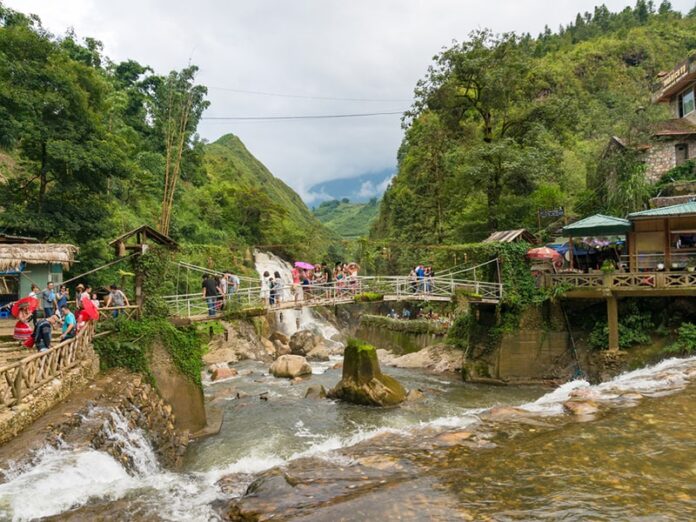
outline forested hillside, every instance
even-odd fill
[[[376,198],[366,203],[354,203],[347,199],[327,201],[323,202],[317,207],[313,209],[314,216],[328,228],[344,238],[351,238],[364,237],[368,236],[370,228],[377,216],[379,211],[379,203]]]
[[[416,88],[414,105],[405,120],[406,131],[398,156],[398,173],[384,196],[371,238],[399,243],[460,243],[480,240],[493,230],[526,227],[537,230],[537,209],[565,206],[571,217],[597,211],[621,215],[644,205],[652,189],[644,183],[639,161],[627,161],[620,167],[617,189],[610,191],[597,167],[610,137],[617,134],[633,146],[645,141],[654,122],[670,117],[667,107],[650,104],[658,73],[667,70],[696,50],[696,8],[684,16],[672,10],[666,0],[656,10],[651,2],[639,0],[635,7],[613,14],[602,5],[590,13],[579,14],[574,22],[554,33],[549,29],[537,37],[512,34],[497,35],[487,30],[475,31],[467,39],[440,53]],[[560,224],[547,221],[541,224],[547,234]]]
[[[110,255],[106,245],[110,239],[143,223],[161,227],[179,242],[238,247],[263,244],[282,244],[276,249],[291,254],[325,251],[330,233],[312,215],[299,196],[266,169],[235,136],[228,135],[209,145],[200,140],[195,129],[208,104],[206,87],[196,84],[196,66],[162,75],[134,61],[113,62],[103,55],[101,43],[88,37],[81,41],[72,31],[59,38],[48,33],[37,19],[0,6],[0,232],[34,236],[47,241],[75,243],[81,247],[81,269],[98,263]]]

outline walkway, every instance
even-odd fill
[[[226,306],[228,310],[235,310],[251,315],[264,315],[271,312],[309,307],[333,306],[370,301],[392,301],[451,302],[455,295],[466,298],[471,301],[493,304],[499,303],[503,294],[503,284],[478,279],[483,267],[498,262],[493,260],[487,263],[459,270],[453,269],[447,270],[444,275],[419,282],[412,281],[407,277],[395,276],[361,276],[349,282],[317,284],[296,288],[288,284],[283,285],[278,294],[280,298],[272,305],[260,286],[243,287],[227,300]],[[223,302],[204,298],[201,292],[197,293],[165,296],[172,317],[201,321],[209,318],[209,303],[217,311]]]

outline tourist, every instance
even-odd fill
[[[33,298],[38,301],[40,297],[40,288],[34,284],[31,286],[31,290],[28,296]],[[31,313],[31,320],[35,329],[36,327],[38,318],[38,314],[37,309],[33,309],[35,310]]]
[[[60,338],[61,341],[75,337],[77,328],[77,324],[76,319],[74,315],[70,310],[66,302],[61,309],[62,317],[62,332]]]
[[[56,294],[54,290],[54,286],[52,282],[48,282],[46,287],[41,293],[42,306],[44,313],[44,317],[48,317],[53,316],[57,309],[57,303]]]
[[[57,297],[57,302],[58,310],[62,310],[63,306],[67,305],[69,298],[69,291],[65,285],[61,285]]]
[[[424,288],[426,293],[430,293],[432,288],[431,269],[432,268],[428,266],[426,267],[425,267],[423,272]]]
[[[222,275],[223,276],[219,278],[219,286],[221,290],[222,294],[222,299],[223,301],[227,299],[229,282],[227,273],[223,273]]]
[[[268,281],[269,293],[269,305],[271,306],[275,305],[276,299],[276,290],[273,277],[269,277]]]
[[[237,275],[233,274],[229,274],[228,289],[228,296],[231,297],[239,290],[240,284],[240,279]]]
[[[424,290],[424,280],[425,270],[422,264],[419,264],[416,268],[416,273],[418,284],[418,291],[423,292]]]
[[[95,307],[95,308],[99,308],[100,306],[100,302],[96,293],[94,293],[91,295],[91,299],[92,303]]]
[[[126,296],[123,291],[118,288],[117,285],[113,284],[110,287],[110,292],[107,297],[105,304],[106,308],[112,307],[117,309],[113,310],[112,314],[114,318],[118,317],[122,310],[118,309],[124,306],[129,306],[129,302]]]
[[[293,267],[291,271],[292,283],[292,294],[295,302],[302,300],[301,277],[301,271],[298,267]]]
[[[402,312],[402,318],[406,320],[410,319],[411,317],[411,312],[408,308],[404,308]]]
[[[51,343],[52,328],[59,320],[58,316],[52,315],[47,318],[42,319],[38,322],[33,334],[34,345],[39,352],[43,352],[51,348]]]
[[[79,283],[76,287],[76,308],[77,310],[81,309],[81,297],[83,293],[85,288],[83,284]]]
[[[264,271],[262,278],[261,285],[261,289],[260,296],[262,300],[263,300],[265,304],[269,304],[270,292],[271,288],[269,283],[270,275],[268,271]]]
[[[285,285],[282,277],[279,271],[274,271],[274,284],[273,288],[275,289],[275,300],[276,304],[277,304],[283,301],[285,297],[284,293],[285,291]]]
[[[417,293],[418,279],[417,280],[416,268],[414,267],[410,272],[408,277],[410,286],[411,293]]]
[[[30,338],[32,335],[33,331],[28,322],[32,316],[32,314],[29,310],[29,303],[23,303],[19,305],[17,317],[18,320],[15,325],[13,336],[15,340],[23,342]]]
[[[214,277],[208,274],[204,278],[202,286],[203,292],[203,298],[206,299],[208,310],[208,316],[214,317],[217,312],[217,304],[218,298],[221,294],[220,289]]]

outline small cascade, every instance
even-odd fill
[[[329,341],[335,341],[336,337],[340,335],[338,330],[327,321],[321,318],[309,308],[303,308],[299,310],[288,309],[276,313],[276,322],[279,330],[288,337],[300,330],[309,330]],[[292,265],[272,253],[255,251],[255,265],[257,272],[261,275],[267,271],[272,276],[276,271],[280,274],[286,289],[280,299],[284,301],[293,299],[288,289],[292,282]]]

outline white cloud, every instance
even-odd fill
[[[71,25],[80,36],[91,36],[103,41],[106,54],[116,61],[132,58],[161,72],[185,66],[190,61],[200,66],[199,81],[210,87],[208,116],[255,116],[400,111],[410,106],[408,100],[384,103],[280,98],[237,93],[215,87],[321,96],[410,100],[414,86],[441,47],[465,38],[470,30],[487,26],[496,31],[541,32],[546,23],[553,29],[574,19],[577,12],[591,10],[600,0],[495,0],[488,2],[453,0],[353,0],[349,2],[326,0],[183,1],[125,0],[114,2],[91,0],[4,0],[6,6],[39,15],[48,29],[60,35]],[[234,132],[269,169],[306,197],[310,187],[320,182],[393,168],[402,134],[399,116],[381,116],[373,118],[271,122],[202,122],[199,132],[211,141],[228,132]],[[609,8],[617,11],[635,0],[605,0]],[[674,7],[685,11],[693,7],[693,0],[672,0]]]

